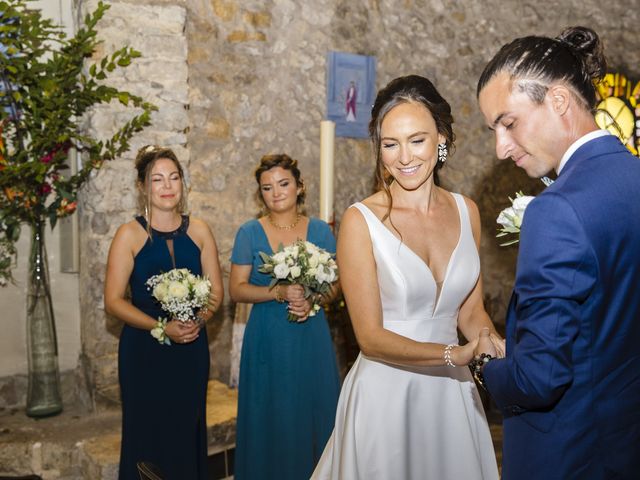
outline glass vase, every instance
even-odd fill
[[[39,221],[31,226],[31,242],[28,268],[27,309],[28,388],[26,414],[32,417],[43,417],[57,414],[62,411],[56,330],[51,295],[44,234],[45,221]]]

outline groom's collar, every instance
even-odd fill
[[[560,173],[572,155],[576,152],[578,148],[590,141],[603,136],[612,134],[606,130],[594,130],[581,137],[572,144],[570,146],[567,150],[562,157],[557,170],[557,175],[560,175]]]

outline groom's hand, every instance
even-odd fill
[[[490,330],[485,327],[480,332],[477,345],[474,354],[479,355],[482,353],[488,354],[495,358],[498,356],[498,352],[491,338]]]

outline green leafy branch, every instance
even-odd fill
[[[151,113],[158,108],[138,96],[105,83],[115,71],[128,67],[141,53],[130,46],[125,46],[100,59],[96,57],[100,44],[95,27],[110,7],[101,0],[93,12],[85,16],[83,25],[72,38],[68,38],[62,28],[28,5],[32,0],[0,0],[0,133],[0,215],[11,234],[3,237],[10,243],[21,223],[35,224],[47,219],[53,228],[59,218],[72,214],[76,210],[78,192],[94,170],[100,169],[104,162],[120,157],[129,150],[131,137],[151,124]],[[109,138],[97,139],[81,131],[87,116],[96,106],[116,102],[132,110],[132,117],[119,126]],[[81,155],[82,165],[76,174],[68,172],[68,151],[73,148]]]

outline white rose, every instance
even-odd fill
[[[318,268],[315,275],[315,278],[318,283],[323,283],[323,282],[327,281],[327,277],[323,269],[322,268]]]
[[[501,211],[496,221],[499,224],[506,228],[515,228],[519,229],[522,223],[527,205],[536,197],[523,195],[518,193],[512,202],[512,206]]]
[[[166,284],[162,283],[159,283],[154,287],[153,292],[153,296],[161,302],[164,300],[167,294],[167,288]]]
[[[515,212],[512,207],[508,207],[501,211],[499,215],[496,220],[496,222],[504,227],[515,227]]]
[[[311,255],[309,259],[309,263],[310,267],[314,268],[317,267],[320,261],[320,255],[319,255],[316,253],[315,253]]]
[[[290,270],[291,277],[294,279],[300,276],[301,274],[301,269],[298,265],[294,265]]]
[[[329,260],[331,257],[330,253],[324,252],[320,254],[320,261],[321,263],[326,264]]]
[[[179,282],[175,281],[169,284],[168,288],[168,292],[170,296],[177,299],[181,299],[185,298],[188,294],[188,289],[185,285]]]
[[[194,284],[197,280],[195,276],[196,275],[190,274],[187,277],[187,279],[190,284]]]
[[[160,327],[154,327],[150,332],[153,337],[157,339],[159,339],[162,337],[163,333],[163,329]]]
[[[286,264],[282,263],[280,263],[274,267],[274,273],[277,279],[285,279],[289,273],[289,268]]]
[[[523,218],[526,209],[528,205],[534,198],[533,196],[527,196],[521,195],[523,196],[518,196],[514,199],[513,204],[513,209],[518,217]]]
[[[283,263],[285,261],[286,257],[286,255],[284,251],[280,251],[280,252],[275,253],[272,258],[273,262],[277,264]]]
[[[197,280],[194,286],[194,291],[197,297],[204,297],[209,295],[210,289],[210,282],[207,280]]]
[[[310,242],[306,241],[305,244],[306,249],[308,253],[312,255],[315,253],[319,253],[318,247],[314,244]]]

